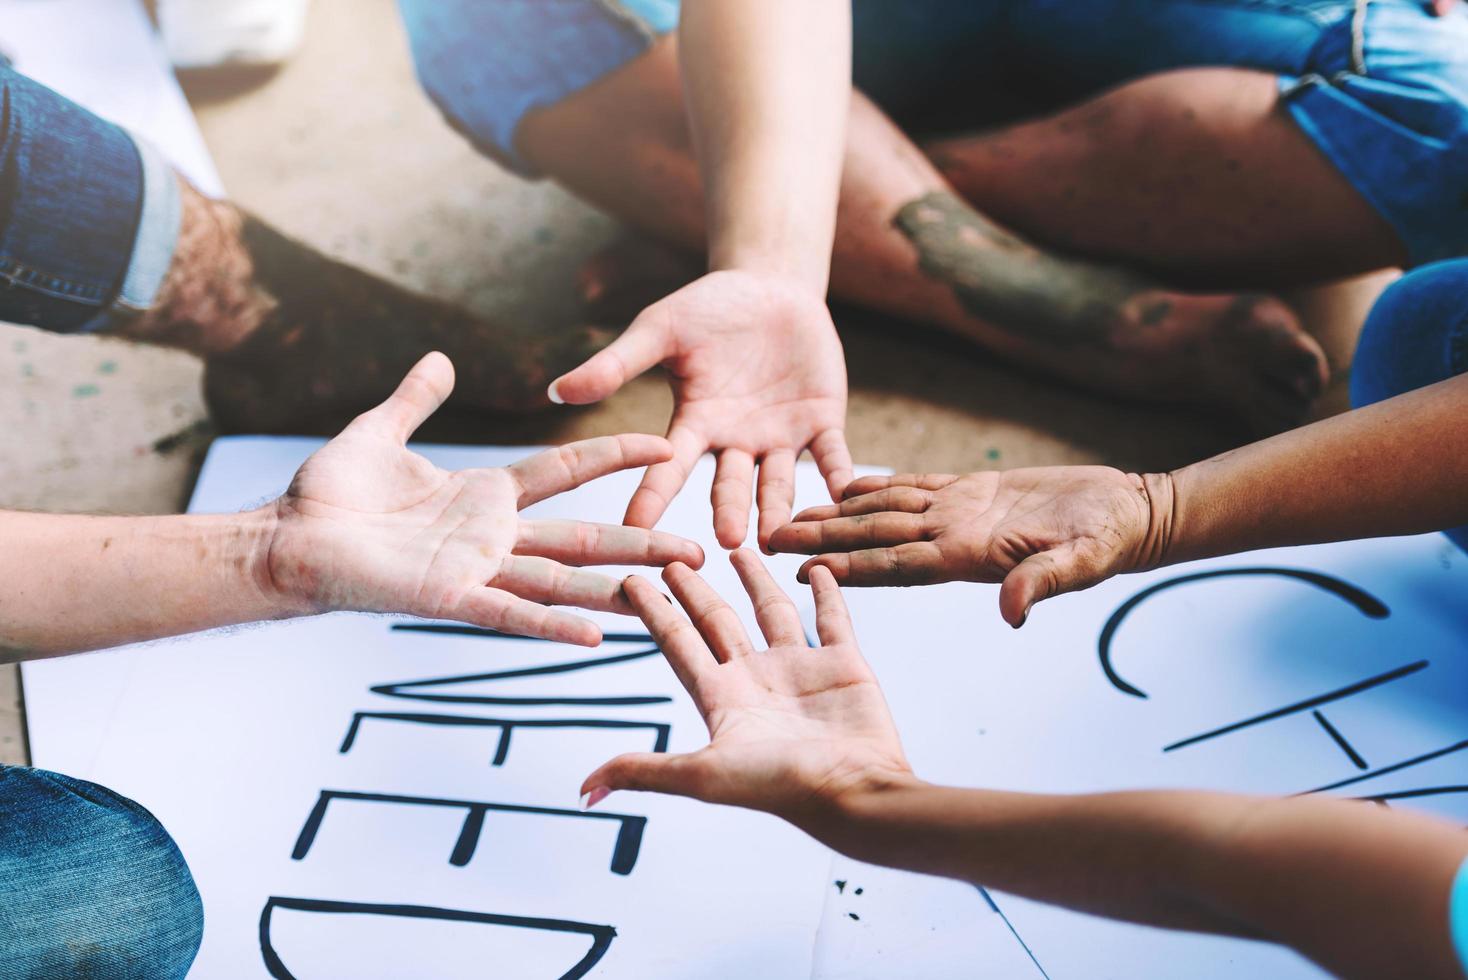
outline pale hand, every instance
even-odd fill
[[[540,453],[508,467],[446,471],[405,447],[409,436],[449,397],[454,372],[447,358],[437,353],[424,357],[383,404],[355,419],[342,433],[308,459],[274,507],[277,521],[268,557],[268,580],[287,603],[306,613],[345,610],[406,614],[459,621],[506,632],[592,646],[600,642],[601,631],[588,620],[546,606],[552,604],[631,613],[618,579],[572,567],[587,564],[702,564],[699,545],[662,532],[561,520],[523,520],[519,510],[608,473],[669,459],[672,451],[664,439],[643,434],[596,438]]]
[[[1023,469],[958,476],[934,474],[862,478],[848,485],[845,499],[837,505],[809,509],[773,535],[770,546],[777,552],[817,555],[799,570],[802,581],[818,566],[828,568],[840,584],[864,586],[904,586],[954,581],[1001,582],[1000,615],[1016,629],[1024,623],[1034,603],[1057,594],[1084,589],[1118,573],[1154,567],[1166,551],[1172,487],[1167,477],[1144,477],[1097,465]]]
[[[849,616],[835,581],[822,569],[811,576],[820,646],[808,647],[796,607],[775,583],[755,553],[741,548],[731,558],[752,601],[769,649],[756,651],[733,610],[695,573],[681,564],[668,565],[663,577],[693,622],[683,617],[650,583],[636,576],[626,579],[626,593],[706,721],[711,739],[707,747],[689,754],[630,754],[615,758],[587,777],[582,787],[584,806],[593,806],[613,790],[646,790],[768,811],[807,829],[831,812],[843,793],[912,776],[885,700],[856,643]]]
[[[729,549],[744,543],[758,464],[758,540],[763,547],[775,528],[789,521],[794,496],[795,461],[809,448],[835,500],[853,475],[844,433],[847,391],[843,350],[823,299],[790,280],[738,271],[720,271],[706,275],[644,310],[615,342],[551,385],[551,399],[579,405],[600,400],[659,363],[668,371],[675,404],[668,432],[674,458],[650,467],[629,505],[625,523],[641,527],[653,526],[682,487],[699,456],[711,449],[719,455],[712,500],[716,537]]]

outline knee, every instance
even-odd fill
[[[1358,343],[1351,372],[1351,399],[1354,407],[1360,407],[1438,382],[1468,370],[1468,259],[1457,259],[1424,266],[1402,277],[1384,291],[1371,310]]]
[[[199,895],[182,855],[162,825],[140,805],[97,785],[40,770],[0,768],[0,880],[6,880],[8,896],[0,912],[0,962],[6,963],[6,977],[33,978],[96,976],[121,980],[182,978],[188,971],[202,939],[203,915]]]

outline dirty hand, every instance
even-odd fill
[[[1000,611],[1006,621],[1018,629],[1036,601],[1085,588],[1119,573],[1153,567],[1162,561],[1168,542],[1173,484],[1167,475],[1137,476],[1099,465],[1023,469],[958,476],[934,474],[862,478],[849,485],[840,504],[809,509],[773,534],[770,547],[777,552],[815,555],[798,573],[804,581],[819,567],[828,568],[840,584],[862,586],[918,585],[952,581],[1001,582]]]
[[[443,354],[424,356],[385,402],[362,415],[303,464],[286,493],[273,505],[275,520],[264,577],[286,602],[306,613],[345,610],[398,613],[459,621],[506,632],[592,646],[601,641],[600,629],[587,620],[547,606],[553,604],[630,613],[619,580],[573,567],[590,564],[702,564],[700,546],[672,535],[634,528],[559,520],[524,520],[518,511],[538,501],[612,472],[669,460],[672,451],[664,439],[646,434],[589,439],[537,454],[508,467],[444,471],[405,446],[410,435],[448,398],[454,383],[453,367]]]
[[[668,371],[675,407],[667,434],[675,452],[672,459],[650,467],[627,509],[626,524],[653,527],[684,484],[697,459],[711,448],[719,457],[712,493],[715,533],[721,545],[733,549],[744,542],[758,464],[759,542],[763,547],[773,529],[788,521],[793,504],[796,458],[809,448],[835,500],[852,475],[844,431],[847,391],[843,352],[825,303],[808,289],[775,276],[739,271],[711,272],[644,310],[615,342],[551,384],[552,399],[578,405],[600,400],[659,363]]]

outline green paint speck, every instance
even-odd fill
[[[74,398],[89,398],[100,394],[101,389],[97,386],[92,384],[82,384],[74,387],[72,393]]]
[[[17,340],[13,342],[12,348],[15,353],[25,353],[28,349],[28,343],[24,340]]]
[[[115,361],[108,360],[101,363],[98,368],[98,373],[105,375],[110,375],[116,373],[118,366]]]
[[[996,448],[990,448],[986,454],[987,459],[991,461],[997,461],[1001,456],[1000,450]]]
[[[555,236],[551,229],[541,225],[535,232],[534,236],[537,243],[541,245],[550,245],[554,240]]]
[[[32,364],[28,363],[21,364],[21,376],[27,378],[34,377],[34,368]]]

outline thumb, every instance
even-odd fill
[[[655,325],[644,311],[617,339],[576,368],[551,382],[547,394],[551,401],[560,404],[589,404],[608,397],[626,383],[661,362],[668,354],[668,333],[665,328]]]
[[[999,602],[1001,617],[1015,629],[1023,626],[1033,605],[1053,596],[1086,588],[1110,577],[1110,572],[1078,543],[1068,542],[1053,549],[1029,556],[1013,568],[1005,577],[1000,589]]]
[[[599,768],[585,779],[581,788],[582,809],[589,809],[612,792],[619,790],[646,791],[692,797],[701,799],[702,783],[700,768],[690,754],[630,753],[616,757]]]
[[[431,352],[419,360],[389,397],[379,405],[355,419],[352,425],[379,429],[399,443],[405,443],[417,429],[439,408],[452,392],[455,378],[453,365],[443,353]]]

